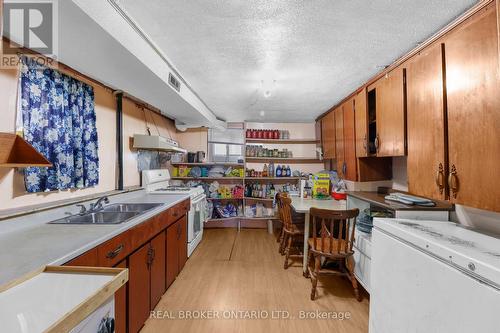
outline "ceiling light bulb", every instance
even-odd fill
[[[265,111],[261,110],[259,113],[262,118],[265,114]]]
[[[271,95],[271,91],[270,90],[266,90],[265,92],[264,90],[264,96],[265,98],[269,98]]]

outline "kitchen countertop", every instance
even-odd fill
[[[346,210],[346,201],[344,200],[339,201],[332,199],[315,199],[309,198],[305,199],[301,197],[297,197],[291,196],[292,206],[296,212],[301,213],[308,213],[311,207],[322,209],[339,210]]]
[[[189,198],[189,194],[172,195],[150,194],[144,191],[138,191],[110,197],[110,203],[162,203],[164,204],[137,216],[125,223],[112,225],[80,225],[48,224],[46,223],[65,216],[65,212],[77,213],[78,209],[74,205],[23,216],[8,220],[0,221],[0,286],[46,265],[61,265],[121,233],[143,222],[169,208]]]
[[[448,202],[444,201],[433,200],[437,205],[433,207],[427,207],[415,205],[408,205],[396,202],[385,200],[385,196],[388,194],[381,194],[376,192],[360,191],[347,191],[347,195],[370,203],[384,208],[389,210],[396,211],[402,211],[406,210],[413,211],[454,211],[454,205]]]

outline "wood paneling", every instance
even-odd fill
[[[150,297],[151,303],[151,309],[159,302],[166,289],[166,237],[165,232],[161,232],[161,233],[151,240],[152,257],[151,264],[151,293]]]
[[[335,138],[335,116],[333,111],[325,116],[321,121],[321,133],[322,137],[323,157],[325,159],[332,159],[336,157]]]
[[[127,294],[128,282],[118,290],[115,294],[115,333],[126,333],[127,325]],[[121,268],[127,268],[127,260],[122,261],[114,267]]]
[[[404,93],[403,70],[400,66],[379,80],[376,85],[376,121],[378,141],[378,146],[377,156],[405,156],[405,125],[404,102]]]
[[[500,121],[500,97],[497,17],[495,3],[492,3],[459,28],[453,31],[445,40],[446,75],[448,103],[448,130],[450,171],[456,170],[456,174],[451,177],[450,195],[453,202],[487,210],[500,211],[500,185],[499,181],[500,145],[499,135]],[[455,187],[457,192],[452,191]]]
[[[358,178],[357,173],[356,143],[355,120],[354,99],[350,99],[343,106],[344,110],[343,114],[344,122],[343,130],[344,138],[344,153],[345,173],[344,178],[351,181],[357,181]]]
[[[368,138],[368,129],[367,124],[368,120],[367,111],[367,100],[366,89],[362,89],[354,98],[355,108],[355,123],[356,145],[356,157],[364,157],[368,156],[367,146]]]
[[[443,85],[443,73],[441,44],[437,43],[417,55],[407,66],[407,107],[408,153],[407,165],[409,192],[414,194],[436,199],[445,199],[445,174],[446,170],[445,147],[445,114],[443,100],[444,96]]]
[[[342,177],[344,177],[344,109],[343,111],[344,106],[342,105],[334,111],[335,115],[335,142],[337,170],[338,174]]]
[[[149,256],[149,243],[143,246],[129,257],[129,286],[128,305],[129,309],[128,314],[128,327],[129,333],[135,333],[139,331],[148,317],[150,308],[150,271],[148,266]]]

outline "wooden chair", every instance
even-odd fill
[[[281,243],[280,244],[279,249],[279,253],[283,255],[285,254],[285,245],[286,247],[285,239],[285,235],[284,224],[282,215],[283,205],[282,198],[287,198],[289,197],[287,193],[282,193],[280,192],[276,194],[276,205],[278,209],[278,217],[281,223],[281,227],[278,233],[277,242]],[[292,210],[291,217],[292,223],[296,225],[300,229],[304,229],[305,218],[304,214],[297,213]]]
[[[283,217],[283,203],[281,199],[289,197],[287,193],[278,192],[276,195],[276,205],[278,209],[278,216],[281,223],[281,227],[278,236],[277,240],[280,244],[279,249],[279,253],[283,255],[284,255],[284,243],[285,235]]]
[[[300,225],[292,223],[292,214],[291,199],[288,197],[282,197],[281,200],[281,207],[280,207],[283,224],[283,238],[282,245],[284,248],[280,253],[285,253],[284,269],[287,269],[289,266],[289,259],[291,256],[303,258],[303,254],[299,250],[299,254],[291,254],[292,246],[296,241],[303,241],[304,233],[304,229],[299,226]]]
[[[354,273],[353,247],[356,218],[359,213],[359,209],[337,211],[312,208],[310,210],[310,219],[312,226],[312,237],[308,241],[309,248],[308,257],[308,274],[311,278],[312,287],[311,294],[311,300],[315,300],[317,283],[319,275],[325,273],[332,273],[348,277],[354,289],[354,293],[357,300],[361,301],[357,283]],[[327,263],[333,261],[337,263],[338,269],[333,270],[325,268]]]

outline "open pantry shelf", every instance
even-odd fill
[[[245,165],[244,163],[240,163],[222,162],[206,162],[198,163],[180,162],[174,162],[170,164],[173,166],[227,166],[240,167],[244,167]]]
[[[245,181],[253,182],[264,181],[296,181],[302,179],[307,179],[304,177],[245,177]]]
[[[207,198],[207,201],[231,201],[242,200],[245,198]]]
[[[246,138],[246,143],[250,143],[279,144],[316,144],[319,142],[315,139],[264,139]]]
[[[171,177],[172,180],[199,180],[216,181],[235,180],[242,180],[245,178],[241,177]]]
[[[289,164],[308,164],[323,163],[323,160],[317,159],[319,158],[305,157],[284,158],[266,157],[246,157],[246,162],[249,163],[269,163],[269,162]]]

